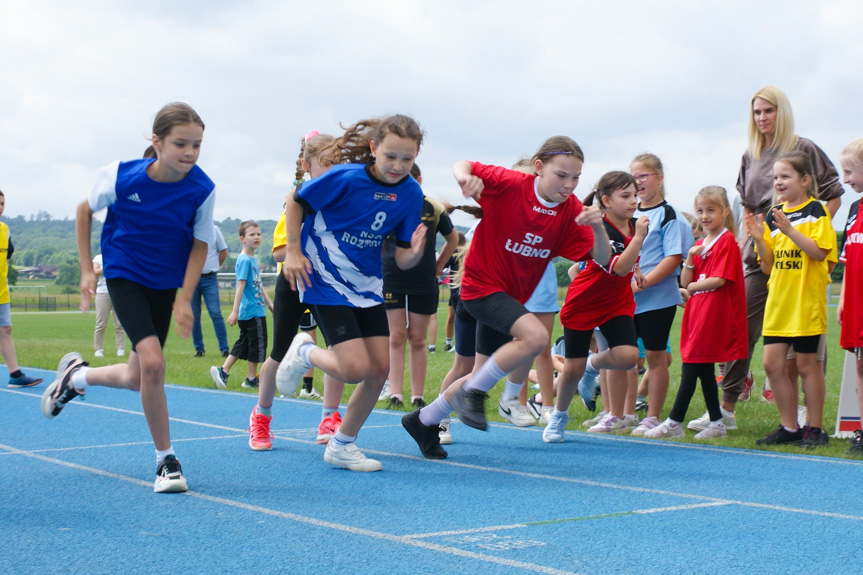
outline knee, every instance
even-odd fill
[[[533,329],[524,337],[523,342],[527,346],[531,356],[538,356],[544,350],[548,343],[548,332],[540,325],[538,329]]]
[[[407,333],[403,330],[391,330],[389,339],[390,347],[403,350],[407,339]]]
[[[155,355],[146,357],[139,355],[139,361],[142,377],[143,378],[148,380],[159,379],[163,379],[165,374],[166,364],[163,356],[159,355]]]
[[[346,383],[355,384],[359,383],[365,379],[369,375],[370,369],[370,363],[367,357],[358,358],[352,358],[348,365],[343,365],[342,374]],[[384,374],[384,379],[387,377]]]
[[[611,355],[614,362],[620,369],[628,370],[636,366],[638,358],[638,352],[637,348],[630,346],[611,348]]]

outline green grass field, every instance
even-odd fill
[[[93,367],[117,362],[113,348],[113,326],[109,324],[104,358],[93,358],[92,337],[96,314],[76,312],[13,312],[13,333],[20,365],[56,370],[58,359],[68,351],[78,350]],[[205,344],[208,354],[205,358],[195,358],[192,340],[185,341],[172,331],[168,338],[165,350],[167,365],[166,380],[171,383],[203,387],[213,387],[209,374],[210,365],[222,364],[211,322],[205,312],[203,322]],[[774,405],[759,401],[758,397],[764,380],[764,373],[760,363],[761,343],[756,347],[752,370],[756,379],[756,391],[750,401],[739,403],[737,409],[738,430],[729,432],[728,437],[714,443],[732,447],[755,448],[754,441],[778,425],[778,416]],[[842,352],[838,345],[839,327],[835,320],[834,308],[829,308],[827,391],[825,414],[825,427],[830,434],[834,429],[842,370]],[[438,315],[437,353],[430,354],[426,379],[425,400],[430,401],[436,397],[440,382],[451,366],[452,354],[444,352],[444,324],[447,311],[446,304],[441,304]],[[671,378],[669,395],[663,413],[665,417],[673,402],[680,376],[680,357],[676,355],[670,370]],[[592,416],[576,398],[571,407],[569,429],[583,429],[580,423]],[[832,440],[828,447],[805,452],[815,455],[843,457],[847,446],[844,440]],[[489,420],[500,421],[496,407],[502,385],[498,384],[492,391],[486,407]],[[230,389],[247,392],[239,386],[247,372],[244,363],[240,362],[234,368],[229,384]],[[699,388],[694,397],[686,420],[701,416],[706,408]],[[672,350],[679,350],[679,327],[682,311],[677,316],[672,333]],[[237,328],[228,327],[228,339],[231,344],[238,336]],[[803,452],[798,447],[772,448],[772,451]],[[322,376],[316,370],[315,387],[322,392]],[[686,436],[671,441],[693,442],[693,433],[688,431]],[[343,402],[347,401],[352,387],[347,385]],[[558,322],[553,338],[563,334]],[[223,311],[226,317],[229,311],[226,305]],[[248,414],[238,414],[239,421]],[[223,303],[230,296],[222,295]]]

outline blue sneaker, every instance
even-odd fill
[[[557,412],[556,410],[551,413],[549,421],[543,432],[542,438],[545,443],[560,443],[564,441],[565,428],[568,421],[568,414]]]
[[[10,377],[8,384],[8,388],[14,388],[31,387],[39,384],[43,382],[43,378],[38,378],[32,377],[22,373],[22,375],[16,378]]]
[[[600,391],[599,371],[586,369],[585,373],[578,383],[577,391],[585,407],[592,412],[596,410],[596,398]]]

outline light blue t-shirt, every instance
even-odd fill
[[[238,319],[243,320],[266,316],[266,304],[263,295],[263,290],[256,258],[244,254],[240,254],[237,259],[235,269],[236,281],[244,280],[246,281],[242,295],[239,312]]]
[[[652,270],[665,258],[672,255],[680,255],[685,258],[694,241],[690,225],[673,206],[664,201],[656,206],[644,209],[639,206],[633,217],[648,216],[650,221],[647,235],[643,241],[639,263],[641,272],[646,275]],[[656,284],[635,294],[636,314],[662,309],[678,305],[682,302],[679,290],[679,280],[680,270],[679,265],[673,272]]]

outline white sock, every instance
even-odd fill
[[[307,365],[312,365],[310,359],[310,352],[318,346],[310,342],[301,346],[298,353],[303,362]]]
[[[501,396],[501,401],[506,401],[515,398],[517,398],[521,390],[523,383],[515,383],[510,381],[507,377],[505,387]]]
[[[731,418],[734,417],[734,412],[729,411],[724,408],[723,409],[720,405],[721,414],[722,412],[723,417]]]
[[[82,366],[73,373],[70,379],[70,382],[77,391],[81,392],[85,392],[89,385],[86,379],[86,374],[91,368],[86,366]]]
[[[172,447],[167,448],[169,449],[163,450],[155,449],[157,464],[158,464],[166,459],[167,456],[172,455],[176,455]]]
[[[344,446],[350,444],[354,442],[357,436],[348,436],[340,431],[339,429],[333,437],[335,443],[340,446]]]
[[[590,354],[586,361],[585,371],[585,375],[590,377],[595,378],[599,376],[599,372],[594,366],[592,360],[594,356]]]
[[[477,373],[466,382],[462,388],[466,391],[475,389],[486,392],[493,388],[497,381],[504,377],[506,373],[498,367],[494,354],[481,366]]]
[[[436,425],[446,418],[449,417],[453,410],[446,400],[442,392],[437,398],[428,405],[420,410],[419,417],[421,423],[428,426]]]

